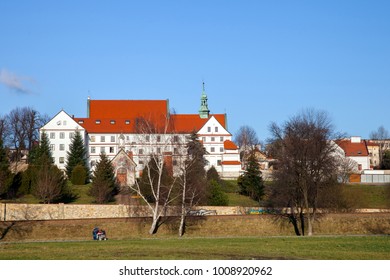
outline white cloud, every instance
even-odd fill
[[[19,93],[28,94],[32,91],[28,88],[35,82],[32,78],[24,76],[20,76],[13,73],[5,69],[1,69],[0,72],[0,84],[3,84],[12,90],[13,90]]]

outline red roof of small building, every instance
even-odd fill
[[[237,161],[222,161],[222,165],[241,165],[241,162]]]
[[[335,140],[336,144],[340,146],[344,151],[346,156],[352,157],[363,156],[367,156],[369,155],[367,147],[365,141],[356,142],[351,142],[351,140],[349,139],[343,139],[339,140]]]
[[[227,150],[236,150],[238,149],[237,145],[233,142],[229,140],[225,140],[224,143],[224,149]]]

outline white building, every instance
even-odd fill
[[[48,134],[55,163],[62,169],[65,169],[66,157],[72,137],[77,129],[84,136],[84,140],[88,153],[88,161],[92,170],[99,158],[101,153],[105,153],[110,159],[114,159],[119,153],[124,151],[135,165],[136,177],[142,172],[145,163],[149,158],[150,154],[161,154],[167,162],[172,165],[173,170],[178,169],[186,154],[186,144],[191,134],[196,133],[203,144],[207,152],[205,157],[208,162],[207,168],[214,166],[223,178],[237,178],[241,171],[241,164],[237,146],[232,141],[232,135],[227,129],[227,114],[210,114],[207,105],[207,97],[203,89],[201,100],[201,106],[198,114],[169,114],[169,100],[87,100],[87,118],[75,118],[62,111],[40,129]]]

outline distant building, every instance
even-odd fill
[[[140,175],[151,154],[161,154],[166,162],[171,165],[173,172],[178,172],[187,152],[186,147],[189,137],[193,133],[198,134],[198,139],[202,141],[207,153],[205,157],[208,163],[207,168],[214,166],[222,178],[237,178],[241,170],[241,165],[238,148],[232,141],[232,135],[227,129],[227,114],[210,114],[207,102],[207,96],[203,87],[199,114],[170,114],[168,100],[92,100],[88,98],[87,103],[87,118],[70,117],[65,111],[61,111],[39,130],[46,132],[49,138],[55,164],[61,169],[65,169],[67,153],[74,133],[78,131],[82,134],[88,153],[88,160],[92,170],[95,166],[101,153],[105,153],[116,165],[116,175],[122,179],[121,183],[131,183],[134,179],[130,173],[134,172],[136,178]]]
[[[370,165],[371,169],[376,169],[380,167],[380,148],[379,144],[373,141],[369,140],[365,140],[365,141],[369,155],[370,161]]]
[[[336,140],[335,142],[339,147],[343,149],[346,158],[349,158],[357,162],[359,172],[370,169],[370,159],[368,150],[366,144],[366,142],[359,137],[350,137],[352,138]]]

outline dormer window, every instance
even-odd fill
[[[110,124],[114,125],[116,123],[115,120],[111,120],[110,123]]]
[[[84,120],[79,120],[78,122],[79,124],[83,124],[84,122]]]
[[[125,120],[125,124],[128,125],[130,124],[130,120]]]
[[[96,120],[95,122],[96,124],[100,124],[102,122],[100,120]]]

